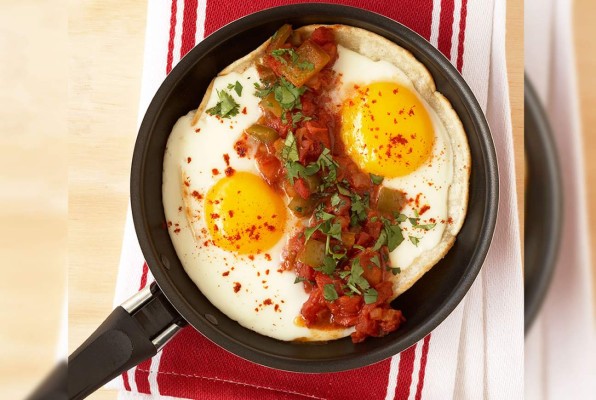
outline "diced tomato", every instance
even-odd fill
[[[299,178],[295,180],[294,184],[294,188],[298,195],[304,199],[308,199],[310,196],[310,190],[307,183],[306,182],[303,178]]]
[[[335,38],[334,34],[332,30],[326,27],[320,27],[315,29],[312,34],[310,39],[319,45],[323,45],[327,43],[335,43]]]
[[[275,155],[268,152],[265,145],[261,144],[255,156],[255,161],[256,159],[258,169],[262,175],[269,185],[274,185],[282,175],[282,166],[280,161]]]
[[[333,316],[333,322],[340,325],[348,327],[356,324],[359,317],[359,313],[363,303],[362,297],[357,295],[351,296],[345,295],[340,297],[334,302],[329,304],[329,307]]]

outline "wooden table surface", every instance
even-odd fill
[[[70,49],[68,63],[68,129],[68,240],[69,352],[75,349],[101,322],[111,310],[129,192],[128,186],[130,162],[136,131],[144,39],[146,2],[130,0],[88,0],[83,2],[71,1],[69,5],[68,28]],[[508,57],[518,188],[523,186],[523,21],[522,2],[510,1],[508,5]],[[0,385],[8,384],[8,398],[22,398],[22,383],[30,383],[53,363],[53,352],[47,350],[56,341],[57,333],[26,338],[28,342],[38,342],[27,351],[38,356],[20,361],[22,368],[0,368]],[[7,288],[0,281],[0,295],[6,289],[15,302],[26,308],[45,301],[43,310],[48,320],[58,321],[64,283],[51,274],[40,276],[44,284],[43,294],[21,291],[14,286]],[[19,337],[21,329],[10,329],[0,337],[0,354],[13,347],[8,360],[17,360],[19,352],[24,349],[25,338]],[[39,8],[43,1],[21,1],[23,17],[31,18],[32,12],[27,6],[33,4],[39,6],[33,16],[43,22],[45,16],[52,15],[49,7]],[[596,58],[580,59],[580,71],[593,71]],[[115,392],[101,390],[92,395],[90,399],[116,399]],[[65,235],[57,235],[55,223],[44,231],[56,242],[65,239]],[[42,158],[50,144],[43,143],[35,154]],[[582,95],[596,105],[595,94],[583,90]],[[577,7],[594,8],[589,0],[577,1]],[[596,176],[596,160],[587,169],[591,177]],[[15,48],[22,46],[26,39],[17,37]],[[596,148],[596,141],[587,140],[587,145]],[[57,257],[58,272],[63,259]],[[18,318],[16,311],[8,317]],[[584,16],[585,28],[590,25]],[[4,19],[0,19],[0,26],[4,27]],[[589,46],[589,41],[577,45]],[[28,324],[37,323],[32,318]],[[36,222],[41,230],[45,227]]]

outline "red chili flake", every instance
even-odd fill
[[[413,111],[414,106],[411,108],[410,109],[408,113],[409,116],[413,116],[415,115],[414,110]]]
[[[398,134],[398,135],[391,138],[390,141],[393,144],[399,144],[404,145],[408,143],[408,140],[404,138],[401,134]]]
[[[377,101],[373,99],[372,101],[372,105],[373,104],[377,103]],[[374,122],[374,117],[373,120]],[[373,117],[372,115],[371,117]]]
[[[192,159],[191,157],[187,157],[187,163],[189,163],[193,160]]]
[[[238,282],[234,282],[234,286],[233,289],[235,293],[238,293],[239,292],[241,288],[241,284]]]
[[[355,90],[357,90],[361,87],[359,85],[355,85],[353,86]]]
[[[425,205],[420,209],[419,214],[420,215],[422,215],[431,208],[430,207],[429,205]]]
[[[234,211],[233,210],[229,210],[228,213],[231,219],[234,215]]]
[[[452,225],[453,221],[452,217],[449,217],[447,221],[450,225],[451,223]]]
[[[282,302],[280,303],[285,304],[285,301],[283,300],[280,301]]]
[[[199,133],[201,130],[201,128],[198,128],[194,130],[196,131],[194,132]]]
[[[274,309],[276,312],[279,312],[280,308],[278,304],[275,304]]]
[[[251,260],[254,260],[255,259],[254,255],[250,255],[247,257]]]
[[[219,229],[218,225],[213,225],[214,232],[215,230],[217,232]]]
[[[398,114],[400,115],[404,114],[405,110],[403,108],[399,110]]]
[[[242,114],[246,115],[247,113],[247,109],[245,106],[242,110]]]
[[[264,255],[266,260],[268,261],[272,261],[270,260],[272,259],[270,254],[267,253]],[[268,269],[267,271],[269,271]]]
[[[260,272],[257,272],[257,277],[260,277],[261,276]]]
[[[225,175],[229,177],[233,175],[235,172],[235,170],[231,167],[228,166],[225,170]]]
[[[213,219],[217,219],[221,216],[219,214],[215,213],[211,213],[210,216]]]
[[[417,193],[415,200],[415,204],[418,209],[419,205],[419,204],[421,193],[419,193],[418,195]]]
[[[265,272],[266,275],[269,275],[270,270],[268,268]]]
[[[374,115],[372,115],[371,113],[370,117],[372,122],[373,121],[374,123],[375,119]],[[372,101],[375,102],[377,101]]]
[[[192,192],[192,196],[198,200],[200,200],[204,197],[196,190]]]
[[[395,124],[397,124],[397,121],[395,117],[393,120],[394,125]]]
[[[213,175],[217,175],[219,174],[219,170],[215,168],[213,170],[212,168],[212,173]]]
[[[273,304],[272,300],[269,298],[268,298],[264,300],[263,303],[265,305],[269,305]]]
[[[410,135],[411,139],[416,139],[416,134],[415,133]]]
[[[176,234],[180,232],[180,228],[176,228],[174,231],[175,234],[176,232]]]
[[[382,97],[382,93],[380,90],[378,93],[379,98],[380,97]]]
[[[179,206],[178,211],[182,211],[182,206]]]
[[[230,271],[226,271],[222,273],[222,276],[226,277],[227,276],[230,274]]]
[[[243,140],[238,140],[234,145],[234,149],[240,158],[242,158],[246,156],[248,151],[248,148],[245,141]]]
[[[209,241],[208,240],[206,241],[202,244],[206,247],[210,246],[209,245]]]
[[[168,227],[171,227],[172,226],[172,222],[170,221],[168,221],[167,224]]]
[[[429,222],[434,223],[436,223],[436,219],[435,218],[431,218],[430,217]]]
[[[259,219],[259,220],[263,218],[261,217],[263,216],[257,215],[257,219]]]
[[[223,158],[227,166],[231,165],[230,164],[229,159],[230,161],[230,158],[228,154],[226,153],[227,154],[223,154]]]
[[[254,310],[257,312],[259,312],[258,306],[257,308],[256,306]]]
[[[185,180],[184,183],[185,186],[189,187],[190,185],[190,183],[189,182]]]
[[[276,214],[272,214],[271,218],[274,219],[278,216]]]
[[[175,227],[178,227],[179,225],[179,223],[175,223]]]

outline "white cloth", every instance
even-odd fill
[[[523,395],[523,287],[511,122],[505,52],[505,0],[467,1],[465,48],[462,74],[473,90],[488,118],[497,152],[500,186],[499,208],[495,235],[483,269],[463,301],[447,319],[432,333],[427,360],[422,399],[520,399]],[[165,75],[165,61],[169,26],[169,2],[149,0],[143,81],[139,113],[139,121]],[[127,216],[122,254],[114,305],[119,304],[137,290],[143,261],[129,212]],[[438,46],[438,31],[441,1],[434,0],[431,44]],[[457,38],[462,0],[455,0],[453,38]],[[415,386],[421,362],[421,344],[416,351],[412,386]],[[128,375],[132,391],[136,388],[133,369]],[[109,385],[122,389],[122,379],[118,378]],[[141,398],[123,392],[120,398]],[[452,49],[452,62],[457,63],[457,51]],[[202,38],[202,31],[197,28],[197,39]],[[174,51],[174,65],[178,60],[178,53]],[[395,356],[393,361],[399,361],[399,356]],[[414,390],[409,398],[414,398]]]
[[[564,196],[563,226],[558,260],[549,290],[543,305],[527,337],[525,353],[525,389],[526,399],[596,399],[596,341],[591,282],[591,269],[587,220],[586,193],[578,96],[572,35],[572,2],[568,0],[525,0],[525,65],[528,76],[534,85],[549,118],[560,162]]]

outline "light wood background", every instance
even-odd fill
[[[0,180],[4,187],[0,196],[0,221],[3,227],[0,245],[4,263],[3,278],[0,282],[0,321],[15,321],[0,327],[0,391],[2,398],[21,399],[33,384],[54,362],[54,345],[58,337],[61,303],[64,299],[66,260],[68,254],[69,334],[68,351],[72,351],[95,329],[111,309],[127,204],[130,161],[135,137],[144,41],[146,2],[131,0],[71,0],[68,6],[68,16],[51,2],[27,0],[0,6],[0,55],[20,56],[25,62],[14,67],[0,62],[0,125],[9,133],[0,140],[0,166],[4,172]],[[513,0],[508,3],[508,60],[519,189],[523,179],[523,2]],[[591,76],[596,60],[590,46],[592,24],[588,10],[596,11],[596,4],[589,0],[576,1],[579,10],[577,29],[584,36],[578,41],[580,70],[583,96],[586,111],[596,106],[596,94],[586,89],[596,87],[596,78]],[[115,392],[100,390],[90,399],[116,399]],[[596,158],[592,156],[588,168],[590,180],[596,177]],[[592,127],[596,114],[584,111],[585,127]],[[586,148],[596,149],[596,138],[587,134]],[[68,98],[68,117],[62,100],[67,94]],[[24,20],[31,29],[24,32],[21,28]],[[595,199],[593,188],[589,188],[591,199]],[[67,28],[69,37],[68,45],[64,33]],[[63,135],[68,124],[68,139]],[[68,201],[68,222],[65,216]]]

